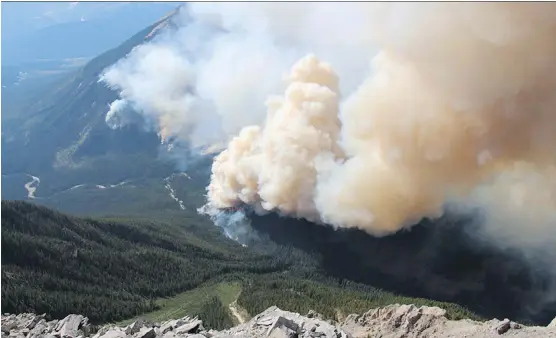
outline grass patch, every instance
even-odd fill
[[[163,298],[156,301],[157,305],[159,305],[160,309],[131,319],[118,322],[117,325],[127,325],[133,322],[139,318],[144,318],[156,322],[160,322],[171,319],[181,318],[187,315],[193,316],[203,312],[203,307],[215,297],[217,297],[223,305],[227,307],[231,303],[237,298],[241,290],[241,285],[238,283],[231,283],[223,282],[221,283],[205,285],[169,298]]]

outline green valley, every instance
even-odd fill
[[[254,248],[246,248],[222,235],[220,230],[201,217],[179,218],[176,214],[157,220],[150,218],[88,218],[71,216],[44,207],[17,201],[2,201],[2,309],[7,312],[19,312],[32,311],[60,318],[72,313],[82,313],[96,323],[115,322],[142,316],[158,321],[185,315],[200,316],[214,328],[231,326],[235,320],[229,309],[229,304],[237,298],[237,304],[252,315],[271,305],[302,312],[316,309],[333,318],[376,306],[398,302],[443,305],[455,319],[472,316],[466,309],[456,305],[402,297],[374,287],[353,283],[341,283],[322,272],[317,260],[300,250],[267,242]]]

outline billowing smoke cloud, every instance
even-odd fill
[[[200,213],[209,216],[216,226],[221,228],[226,236],[227,237],[247,247],[252,242],[260,241],[259,235],[252,227],[249,219],[242,210],[237,210],[233,212],[228,212],[204,206],[199,209]]]
[[[122,99],[119,99],[114,101],[110,104],[108,113],[106,115],[105,120],[109,127],[113,129],[118,129],[130,124],[139,123],[141,120],[139,115],[135,112],[127,101]]]
[[[115,64],[102,75],[101,80],[107,83],[113,88],[120,90],[121,99],[112,103],[106,118],[108,122],[126,115],[121,113],[126,106],[131,105],[143,114],[147,120],[154,121],[163,141],[173,136],[189,135],[193,125],[200,121],[199,117],[195,114],[200,112],[194,109],[195,101],[194,97],[190,94],[191,68],[190,64],[173,49],[164,46],[147,44],[135,49],[128,57]]]
[[[208,189],[208,208],[223,209],[246,203],[261,212],[272,211],[339,227],[356,227],[378,236],[394,233],[425,217],[439,217],[448,203],[467,210],[480,209],[484,217],[484,235],[504,246],[533,247],[544,244],[556,244],[556,151],[556,75],[556,6],[548,3],[307,3],[198,3],[188,6],[187,25],[154,42],[138,48],[104,75],[104,81],[120,91],[121,98],[133,103],[143,114],[153,117],[164,139],[170,135],[201,145],[230,140],[227,148],[214,160],[212,180]],[[292,68],[284,83],[284,71]],[[284,97],[267,97],[282,92]]]
[[[230,142],[227,149],[214,160],[212,181],[208,189],[211,204],[218,208],[225,208],[234,206],[240,201],[269,211],[276,210],[286,214],[302,217],[315,221],[319,221],[319,214],[313,199],[320,165],[325,166],[331,161],[342,158],[343,154],[338,144],[340,125],[338,114],[339,103],[338,78],[329,65],[321,62],[314,56],[308,56],[293,66],[289,84],[284,99],[276,98],[268,101],[268,115],[264,128],[253,126],[244,128],[239,135]]]
[[[192,3],[185,6],[173,20],[180,28],[171,29],[155,38],[152,42],[137,47],[126,57],[105,71],[100,80],[120,93],[120,100],[125,100],[146,117],[149,123],[160,132],[163,141],[172,138],[179,138],[194,145],[207,147],[226,142],[246,125],[261,125],[265,118],[265,101],[269,95],[280,93],[283,89],[283,76],[295,61],[309,52],[315,52],[331,61],[336,61],[345,74],[343,81],[347,89],[352,90],[360,83],[368,69],[370,42],[358,37],[346,42],[344,35],[355,36],[364,22],[364,17],[353,16],[353,6],[339,11],[329,4],[320,4],[316,7],[310,4],[266,3],[253,4],[241,3]],[[320,28],[322,16],[327,17],[327,25]],[[314,23],[309,27],[303,23],[308,20]],[[118,115],[110,111],[110,117]]]
[[[531,238],[555,241],[554,211],[556,206],[552,168],[556,157],[553,149],[556,139],[555,88],[553,58],[556,54],[556,43],[552,38],[556,30],[556,16],[552,6],[529,4],[421,4],[374,5],[368,7],[370,35],[383,49],[373,60],[373,74],[345,100],[341,112],[337,109],[339,96],[337,81],[325,79],[336,77],[331,69],[314,66],[319,62],[313,58],[303,60],[292,68],[292,80],[282,103],[271,103],[264,128],[247,127],[215,161],[209,195],[210,203],[219,208],[234,206],[239,202],[344,227],[359,227],[375,235],[389,234],[411,225],[423,217],[438,217],[447,202],[461,202],[488,210],[489,223],[502,224],[512,236],[531,243]]]

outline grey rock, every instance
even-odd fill
[[[154,338],[156,337],[156,333],[154,328],[145,328],[143,329],[134,336],[137,338]]]
[[[200,331],[204,330],[203,326],[202,325],[202,320],[196,319],[194,319],[194,320],[175,329],[174,332],[179,335],[182,334],[193,333],[197,333]]]
[[[173,328],[175,329],[180,327],[188,323],[188,322],[192,320],[188,317],[184,317],[184,318],[173,321],[172,320]]]
[[[556,316],[547,327],[550,328],[556,328]]]
[[[163,334],[164,334],[173,330],[187,323],[187,321],[183,319],[179,319],[177,320],[173,320],[163,324],[160,327],[160,333]]]
[[[490,338],[500,335],[518,338],[533,338],[556,337],[556,319],[547,327],[527,327],[509,320],[481,322],[469,320],[450,320],[446,318],[445,311],[439,308],[396,304],[368,311],[361,315],[350,315],[339,323],[326,320],[316,312],[311,311],[305,316],[271,307],[244,324],[222,331],[204,330],[201,319],[185,317],[181,319],[165,321],[159,326],[140,320],[125,328],[114,326],[104,326],[91,338],[264,338],[365,338],[369,337],[398,338],[457,338],[461,337]],[[98,329],[88,324],[87,317],[71,315],[59,321],[45,321],[43,317],[29,314],[2,316],[2,338],[88,338],[88,329]],[[132,334],[125,334],[128,332],[137,331]]]
[[[339,332],[336,328],[328,326],[316,326],[314,330],[308,334],[312,337],[320,337],[335,338],[337,337]],[[341,338],[341,334],[340,332],[340,336]]]
[[[309,311],[306,317],[310,318],[314,318],[318,319],[323,320],[323,316],[315,311],[313,310],[309,310]]]
[[[34,328],[36,324],[40,322],[43,318],[42,316],[34,316],[28,320],[24,325],[24,327],[30,330]]]
[[[17,322],[9,322],[3,321],[2,325],[1,326],[1,331],[9,335],[11,330],[17,327]]]
[[[499,334],[503,334],[507,332],[510,328],[510,320],[506,318],[496,326],[496,332]]]
[[[124,338],[128,336],[123,331],[119,330],[107,330],[107,331],[103,333],[100,337],[105,338]]]
[[[60,321],[56,327],[61,338],[71,337],[71,338],[79,336],[79,329],[82,325],[87,323],[88,319],[80,315],[76,315],[72,314],[73,315],[69,315],[61,321]]]
[[[54,328],[55,331],[59,331],[65,323],[65,322],[68,317],[65,318],[55,323]]]
[[[272,325],[275,321],[275,318],[269,317],[264,317],[266,318],[262,318],[258,320],[257,320],[256,324],[266,326]]]
[[[97,333],[92,337],[94,338],[98,338],[102,336],[112,329],[110,326],[105,326],[101,328],[100,328]]]
[[[133,335],[137,333],[144,327],[148,327],[152,326],[152,323],[144,319],[139,319],[133,323],[128,326],[125,330],[126,335]]]
[[[31,337],[35,337],[47,332],[50,328],[50,331],[52,328],[49,327],[45,320],[43,319],[42,319],[37,323],[36,323],[34,327],[30,330],[29,335]]]
[[[269,338],[297,338],[298,336],[299,335],[295,332],[289,329],[285,328],[276,328],[271,331],[269,335],[266,336]]]
[[[522,325],[518,323],[512,321],[511,323],[510,321],[510,328],[513,329],[521,329],[522,327]]]
[[[284,338],[293,337],[297,337],[299,328],[298,324],[291,320],[281,316],[279,316],[274,319],[273,325],[272,323],[267,332],[267,336],[276,338],[281,337],[286,337]]]

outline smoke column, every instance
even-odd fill
[[[214,161],[206,208],[223,209],[247,203],[259,212],[276,212],[338,227],[357,227],[379,237],[407,228],[424,217],[439,217],[446,205],[481,210],[485,224],[482,235],[504,246],[556,248],[556,110],[556,6],[549,3],[251,3],[198,4],[188,7],[188,23],[165,38],[138,49],[105,73],[104,81],[121,92],[120,97],[154,118],[162,135],[174,135],[202,145],[224,140],[229,145]]]

